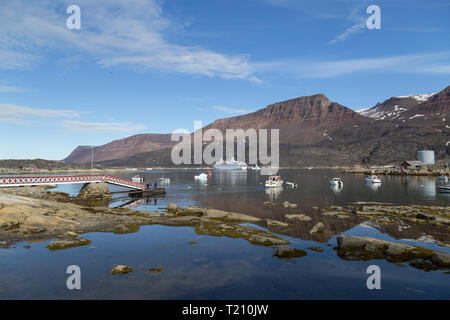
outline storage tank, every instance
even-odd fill
[[[434,165],[435,163],[435,154],[433,150],[419,150],[418,153],[418,160],[427,165]]]

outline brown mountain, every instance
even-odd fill
[[[171,140],[171,134],[140,134],[122,139],[113,141],[105,145],[94,147],[94,161],[97,163],[115,159],[120,159],[137,154],[159,150],[167,148],[171,148],[174,144]],[[70,163],[83,164],[90,163],[92,155],[91,156],[92,151],[90,146],[79,146],[66,158],[63,161]]]
[[[350,109],[331,101],[324,94],[318,94],[312,96],[302,97],[273,104],[255,112],[240,116],[216,120],[203,129],[215,128],[224,131],[227,129],[246,129],[250,128],[261,129],[271,129],[275,128],[280,129],[280,143],[294,143],[309,144],[316,143],[328,138],[335,130],[339,130],[342,126],[350,126],[360,123],[366,123],[370,121],[367,118]]]
[[[356,112],[330,100],[322,94],[293,99],[273,104],[250,114],[217,120],[203,129],[215,128],[224,131],[228,129],[269,129],[276,128],[280,130],[280,166],[321,166],[350,165],[366,163],[375,164],[386,164],[398,162],[407,159],[415,159],[419,149],[431,149],[436,151],[436,159],[450,159],[450,127],[448,123],[450,116],[450,86],[440,92],[430,95],[416,95],[405,97],[393,97],[365,111]],[[168,134],[164,144],[158,144],[159,148],[139,153],[140,144],[122,146],[122,153],[115,152],[110,144],[100,147],[104,149],[106,161],[94,160],[108,166],[172,166],[170,155],[172,145]],[[90,153],[84,150],[85,156],[84,161],[90,161]],[[134,148],[129,152],[123,151],[129,148]],[[134,137],[118,141],[126,141]]]

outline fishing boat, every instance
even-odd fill
[[[170,178],[164,177],[162,177],[158,179],[159,183],[164,184],[170,184],[171,180],[170,182]]]
[[[338,178],[336,177],[330,180],[330,184],[333,186],[339,187],[339,188],[343,187],[343,183],[341,179],[342,178]]]
[[[143,178],[138,175],[136,175],[131,178],[131,179],[133,182],[142,183],[144,182],[144,178]]]
[[[200,173],[199,175],[195,175],[194,178],[196,180],[206,180],[208,177],[208,175],[204,173]]]
[[[283,181],[280,176],[271,176],[268,178],[270,179],[265,181],[265,186],[268,187],[281,187],[283,185]]]
[[[439,192],[444,193],[450,193],[450,184],[448,184],[444,186],[439,186],[438,188]]]
[[[373,175],[371,176],[365,178],[365,179],[367,183],[381,183],[381,181],[377,176]]]

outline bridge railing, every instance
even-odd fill
[[[41,177],[37,176],[31,177],[0,177],[0,186],[15,186],[38,185],[66,184],[79,183],[102,182],[123,186],[141,190],[145,190],[146,188],[145,184],[132,181],[132,180],[125,179],[107,175],[83,175],[81,176],[45,176]]]

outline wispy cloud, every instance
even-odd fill
[[[279,72],[289,74],[304,78],[332,78],[354,73],[369,72],[377,72],[397,74],[450,74],[450,52],[438,52],[440,53],[417,54],[402,55],[386,57],[362,58],[335,60],[326,60],[320,61],[316,60],[294,59],[284,59],[264,62],[253,65],[261,72]]]
[[[66,53],[70,51],[73,55],[85,53],[105,67],[123,64],[137,66],[139,70],[148,69],[199,76],[218,77],[225,79],[242,79],[259,82],[248,62],[248,55],[230,55],[195,46],[182,45],[170,42],[165,36],[171,30],[180,28],[180,24],[162,15],[162,8],[159,0],[129,0],[125,1],[115,0],[106,1],[76,0],[81,9],[82,17],[82,29],[76,32],[65,28],[65,21],[68,17],[59,5],[55,5],[54,1],[47,0],[36,2],[18,0],[10,3],[5,10],[0,10],[0,68],[18,68],[30,65],[35,60],[45,53],[47,48]]]
[[[359,22],[353,25],[347,29],[333,40],[328,43],[330,44],[334,44],[338,42],[343,41],[350,37],[350,36],[360,32],[365,29],[366,25],[366,22],[364,18],[361,18]]]
[[[225,106],[222,106],[218,105],[213,107],[213,109],[217,111],[232,115],[237,115],[249,113],[250,111],[243,109],[236,109]]]
[[[0,103],[0,122],[4,122],[23,125],[29,124],[34,119],[69,119],[76,118],[80,117],[80,113],[76,111],[72,110],[41,109],[27,107],[10,104],[6,104]]]
[[[21,88],[10,86],[1,86],[0,84],[0,93],[23,93],[28,92],[28,90]]]
[[[135,124],[128,122],[112,122],[108,123],[96,122],[70,121],[64,121],[63,126],[68,130],[72,132],[83,133],[91,133],[89,134],[98,133],[115,133],[128,134],[138,132],[143,130],[147,127],[142,124]]]

